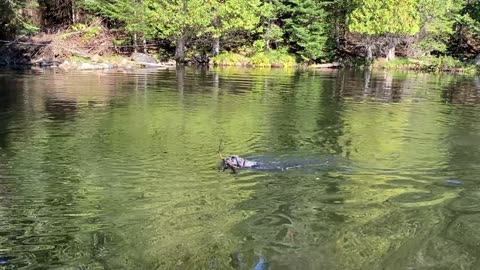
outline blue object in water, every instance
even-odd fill
[[[8,257],[0,257],[0,265],[3,264],[4,264],[8,263],[9,259]]]
[[[255,270],[268,270],[264,267],[266,267],[266,263],[264,258],[260,257],[260,258],[254,269]]]
[[[444,181],[451,184],[460,185],[463,183],[459,180],[451,179],[447,179],[449,180]]]

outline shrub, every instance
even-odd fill
[[[456,71],[467,73],[473,73],[477,71],[477,66],[463,62],[450,56],[433,57],[429,56],[416,59],[404,58],[399,58],[386,62],[376,63],[376,66],[386,69],[398,69],[417,70],[431,72]]]
[[[249,65],[250,63],[250,59],[241,54],[230,52],[223,52],[218,55],[214,57],[213,58],[214,63],[218,65]]]
[[[251,55],[251,57],[247,57],[243,54],[228,52],[224,52],[218,55],[213,58],[214,63],[218,65],[235,65],[250,66],[250,65],[258,67],[290,67],[296,65],[295,58],[291,55],[285,50],[273,50],[265,52],[263,51],[256,52]]]

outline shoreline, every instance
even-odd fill
[[[7,43],[0,43],[0,66],[9,67],[38,67],[42,68],[57,67],[66,70],[109,70],[113,69],[128,70],[144,68],[170,69],[178,65],[170,56],[162,55],[154,50],[147,50],[147,53],[117,53],[108,46],[109,41],[104,44],[92,40],[90,44],[84,44],[70,35],[64,39],[65,32],[59,32],[54,34],[40,34],[30,37],[22,36]],[[370,63],[362,57],[349,57],[326,63],[313,63],[299,61],[294,55],[283,49],[275,50],[252,49],[241,52],[224,52],[212,57],[202,57],[198,55],[191,55],[179,65],[196,66],[213,66],[226,67],[231,66],[251,68],[289,68],[326,69],[356,68],[406,71],[436,73],[479,74],[480,59],[469,62],[462,61],[449,56],[428,56],[415,58],[399,57],[388,61],[384,58],[377,58]]]
[[[244,57],[242,62],[217,61],[214,59],[210,59],[209,63],[204,65],[198,65],[190,63],[180,64],[186,66],[196,66],[219,67],[223,68],[230,67],[252,68],[291,69],[330,70],[350,68],[359,69],[368,69],[392,71],[404,71],[426,73],[475,74],[479,74],[479,67],[472,63],[466,63],[446,57],[442,58],[429,57],[429,58],[418,59],[398,57],[394,60],[388,61],[384,59],[377,59],[369,65],[362,59],[355,59],[351,61],[323,63],[319,64],[285,63],[278,62],[274,63],[256,65],[252,63],[251,58]],[[13,63],[0,63],[0,68],[57,68],[68,71],[69,70],[130,70],[147,68],[166,69],[172,69],[179,65],[174,60],[164,61],[158,61],[148,54],[140,53],[135,53],[130,57],[114,54],[103,56],[96,55],[90,56],[81,55],[83,56],[73,55],[64,59],[66,60],[53,60],[35,59],[31,62],[19,61],[13,61]]]

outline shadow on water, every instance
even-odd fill
[[[0,148],[7,148],[8,138],[8,127],[10,122],[14,115],[14,111],[20,106],[24,105],[22,101],[22,92],[17,89],[22,87],[20,81],[12,81],[9,77],[5,76],[0,76],[0,85],[2,85],[0,92]]]

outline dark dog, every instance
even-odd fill
[[[229,156],[222,159],[222,170],[224,171],[227,169],[231,169],[233,173],[236,173],[236,169],[253,168],[257,167],[260,165],[256,162],[247,160],[236,155],[231,155],[233,156]]]

